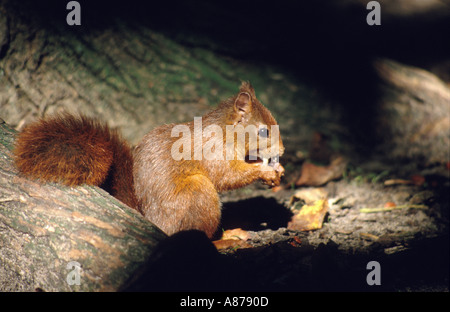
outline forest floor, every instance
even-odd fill
[[[440,167],[417,168],[384,163],[377,160],[369,160],[358,165],[348,164],[343,177],[320,187],[286,187],[275,192],[260,185],[227,193],[221,197],[224,203],[223,230],[240,228],[245,231],[236,235],[245,238],[221,252],[237,260],[252,277],[252,284],[256,289],[282,291],[310,290],[353,291],[449,291],[449,238],[448,234],[449,188],[448,169]],[[298,210],[292,207],[292,197],[304,204],[304,198],[318,192],[328,202],[327,212],[317,229],[306,231],[296,231],[289,223]],[[370,261],[377,261],[380,265],[381,285],[368,285],[366,279],[372,268],[367,266]],[[292,176],[296,177],[297,171],[293,170],[290,178],[289,173],[284,181],[292,180]],[[381,208],[385,211],[373,212],[371,208]]]

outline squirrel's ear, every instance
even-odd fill
[[[237,97],[234,104],[234,108],[237,113],[241,116],[242,116],[251,112],[252,108],[252,99],[251,95],[247,92],[240,92]]]
[[[241,83],[240,92],[246,92],[250,94],[251,96],[256,97],[254,89],[250,82],[245,81]]]

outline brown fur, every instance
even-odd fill
[[[135,164],[133,169],[136,195],[140,202],[140,207],[145,216],[169,234],[192,228],[203,230],[209,237],[213,235],[220,223],[221,209],[218,192],[239,188],[247,185],[259,179],[270,185],[278,185],[284,169],[280,166],[273,170],[262,170],[260,163],[248,163],[242,160],[187,160],[175,161],[171,155],[171,148],[178,137],[171,137],[171,131],[175,124],[160,126],[148,133],[136,148],[134,155]],[[238,95],[221,103],[218,108],[202,117],[202,129],[210,125],[221,125],[224,134],[226,125],[241,124],[245,126],[263,124],[269,126],[277,124],[269,111],[256,98],[255,93],[250,84],[244,82]],[[279,143],[280,155],[285,151],[280,138]],[[190,122],[186,124],[194,134],[194,123]],[[225,145],[225,134],[220,144]]]
[[[26,127],[17,137],[14,151],[15,161],[20,172],[27,176],[45,181],[58,182],[69,186],[87,184],[101,186],[113,195],[125,203],[133,207],[137,207],[132,185],[132,157],[130,148],[126,142],[122,140],[116,132],[108,128],[106,124],[83,116],[77,117],[66,113],[49,118],[40,120]]]
[[[16,164],[21,173],[29,177],[71,185],[90,184],[100,186],[125,203],[141,212],[146,218],[158,226],[169,235],[179,231],[193,229],[202,230],[211,238],[219,226],[221,214],[221,204],[217,193],[247,185],[259,179],[270,185],[278,185],[285,170],[278,164],[264,170],[259,162],[249,163],[243,160],[176,160],[172,158],[171,150],[174,143],[179,138],[170,136],[174,124],[157,127],[146,135],[136,148],[133,156],[127,143],[114,131],[108,128],[106,124],[88,118],[62,114],[62,115],[40,120],[28,126],[18,135],[14,152]],[[221,103],[218,108],[202,117],[203,130],[209,125],[219,125],[225,135],[227,125],[276,125],[276,121],[265,107],[256,98],[255,92],[249,83],[243,83],[237,95]],[[218,144],[225,145],[226,136],[211,138]],[[269,144],[268,149],[258,151],[266,157],[273,157]],[[279,142],[279,157],[283,153],[284,149],[280,137]],[[193,134],[194,122],[186,123]],[[245,154],[251,153],[246,145]]]

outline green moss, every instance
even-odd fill
[[[14,143],[16,133],[18,132],[16,131],[10,127],[5,123],[2,123],[0,118],[0,144],[4,145],[8,150],[12,151],[14,147]]]

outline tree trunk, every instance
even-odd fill
[[[423,165],[438,164],[445,164],[448,160],[448,149],[450,145],[450,87],[432,73],[415,67],[409,66],[387,59],[379,59],[374,66],[382,80],[381,87],[381,96],[377,104],[378,109],[377,132],[382,140],[380,148],[388,157],[406,159]]]
[[[167,236],[132,209],[119,202],[98,187],[85,186],[70,188],[55,184],[41,184],[19,176],[11,157],[11,150],[14,139],[14,131],[3,122],[0,127],[0,291],[112,291],[120,289],[149,258],[156,245]]]

